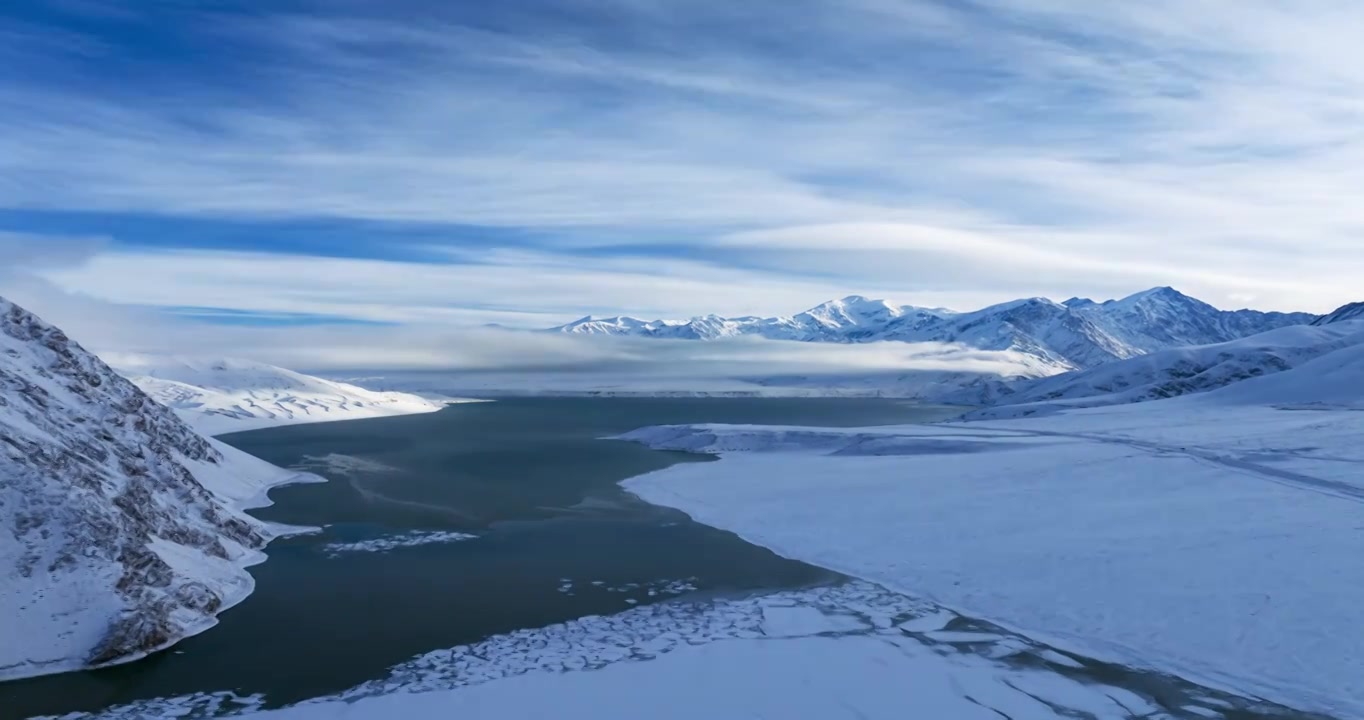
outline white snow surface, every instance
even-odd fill
[[[679,465],[625,482],[628,489],[650,502],[672,506],[782,554],[930,598],[964,614],[991,620],[1063,649],[1134,666],[1155,668],[1197,682],[1341,718],[1364,718],[1364,660],[1357,630],[1364,624],[1364,538],[1360,521],[1364,487],[1364,346],[1349,346],[1277,374],[1246,380],[1213,392],[1139,404],[1077,410],[1024,420],[858,429],[693,426],[650,428],[626,436],[654,447],[718,453],[722,462]]]
[[[291,424],[348,420],[434,412],[447,405],[409,393],[372,391],[355,385],[328,380],[253,361],[136,354],[106,354],[106,361],[157,401],[169,407],[203,434],[214,435]]]
[[[259,522],[240,511],[267,503],[264,491],[275,485],[307,479],[200,436],[58,330],[11,303],[0,301],[0,538],[0,679],[10,679],[133,660],[213,626],[216,614],[243,600],[254,587],[245,567],[264,559],[259,548],[288,529]]]

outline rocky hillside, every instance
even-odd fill
[[[214,625],[215,614],[246,597],[253,583],[243,567],[262,558],[259,551],[278,531],[243,515],[241,508],[260,499],[266,487],[298,477],[199,436],[169,409],[157,403],[63,333],[19,307],[0,298],[0,639],[0,680],[133,660]]]

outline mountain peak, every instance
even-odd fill
[[[837,302],[847,305],[882,304],[886,302],[882,300],[875,300],[859,295],[848,295]]]
[[[1005,302],[990,306],[970,314],[979,316],[1000,313],[1025,308],[1064,307],[1050,299],[1042,297],[1030,297]]]
[[[832,308],[870,308],[874,309],[895,307],[883,299],[874,299],[859,295],[849,295],[842,298],[826,301],[814,307],[809,311]]]
[[[840,299],[827,301],[797,316],[812,319],[825,327],[856,326],[870,323],[874,324],[898,317],[903,314],[903,310],[884,300],[867,298],[859,295],[851,295]]]
[[[1122,299],[1118,302],[1137,301],[1145,299],[1184,300],[1194,300],[1190,297],[1169,286],[1160,286],[1139,292]]]

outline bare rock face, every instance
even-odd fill
[[[221,605],[222,568],[268,541],[270,535],[261,525],[233,509],[200,482],[191,468],[221,467],[223,455],[178,418],[56,328],[0,298],[0,614],[0,636],[33,644],[34,649],[0,650],[0,679],[70,669],[70,665],[111,663],[145,654],[184,636],[186,626],[208,622]],[[85,619],[84,630],[59,633],[45,643],[41,633],[61,631],[61,622],[35,623],[46,607],[59,608],[63,602],[82,603],[70,612],[83,618],[106,608],[107,627],[91,629],[101,618]],[[62,658],[59,650],[66,645],[84,657]]]

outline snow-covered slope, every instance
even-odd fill
[[[1364,410],[1364,319],[1343,324],[1360,330],[1343,347],[1324,354],[1289,371],[1230,386],[1209,394],[1207,401],[1212,403],[1246,405],[1268,405],[1288,410],[1331,409]]]
[[[550,330],[570,334],[706,340],[743,335],[808,342],[868,342],[881,341],[957,343],[982,350],[1017,350],[1065,367],[1086,368],[1167,348],[1224,342],[1280,327],[1311,323],[1317,316],[1304,313],[1267,313],[1249,310],[1223,311],[1165,287],[1102,303],[1076,298],[1060,304],[1040,297],[1018,300],[967,313],[897,305],[856,296],[829,302],[795,316],[766,318],[724,318],[712,315],[687,321],[645,321],[629,317],[585,318]]]
[[[301,477],[199,436],[176,416],[53,327],[15,305],[0,298],[0,680],[133,660],[214,625],[216,614],[243,599],[254,586],[244,567],[261,559],[259,549],[281,531],[242,514],[241,508],[262,502],[265,488]]]
[[[430,412],[440,410],[444,404],[406,393],[370,391],[354,385],[322,379],[262,363],[230,359],[209,360],[180,357],[140,355],[108,355],[109,362],[121,373],[153,398],[170,407],[200,432],[213,435],[287,424],[346,420]]]
[[[1321,326],[1295,326],[1282,328],[1225,343],[1157,351],[1150,354],[1008,387],[1013,393],[1000,397],[993,406],[973,412],[966,417],[973,420],[1027,417],[1080,408],[1141,402],[1210,391],[1250,379],[1282,372],[1344,348],[1364,343],[1364,319]]]

